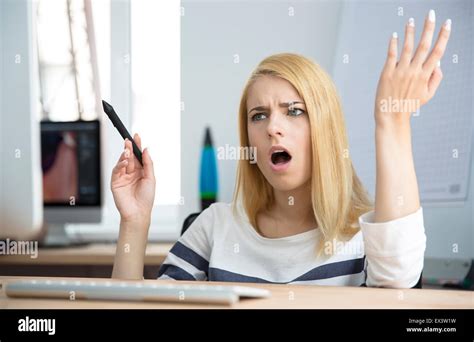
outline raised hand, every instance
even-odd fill
[[[411,113],[415,112],[435,95],[443,76],[440,64],[448,42],[451,30],[451,20],[447,19],[441,28],[433,49],[430,51],[435,30],[436,19],[434,10],[430,10],[425,20],[423,32],[418,47],[414,50],[415,22],[411,17],[405,27],[405,39],[401,53],[398,60],[398,37],[395,31],[390,41],[386,62],[382,71],[377,90],[375,108],[375,119],[377,124],[398,123],[406,123],[409,119]]]
[[[149,221],[154,199],[155,191],[155,181],[153,164],[147,148],[143,152],[143,166],[141,166],[133,153],[132,145],[131,141],[126,140],[124,144],[125,148],[120,157],[112,172],[111,183],[111,188],[116,206],[120,213],[122,221]],[[134,140],[141,150],[141,139],[139,135],[135,133]]]

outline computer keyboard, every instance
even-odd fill
[[[182,284],[178,281],[172,284],[168,283],[163,283],[159,280],[152,282],[122,281],[113,280],[109,281],[97,280],[19,280],[7,282],[6,293],[9,297],[48,298],[57,298],[75,300],[107,300],[140,301],[173,302],[221,304],[234,304],[242,297],[255,298],[264,298],[270,296],[270,291],[263,289],[245,286],[241,286],[202,284]]]

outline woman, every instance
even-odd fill
[[[217,203],[202,212],[171,250],[159,272],[161,279],[291,283],[349,286],[362,285],[401,288],[413,287],[418,281],[422,270],[426,239],[411,146],[410,115],[433,97],[442,79],[439,62],[445,50],[451,28],[451,20],[446,21],[430,54],[430,49],[435,27],[435,13],[430,9],[418,48],[414,51],[414,20],[410,19],[406,26],[404,47],[398,61],[396,32],[391,38],[386,61],[378,84],[374,114],[376,126],[376,194],[373,208],[352,166],[341,105],[331,79],[318,65],[300,55],[282,54],[271,56],[262,61],[253,73],[244,89],[240,105],[239,120],[241,146],[257,150],[257,163],[240,160],[233,204]],[[121,225],[112,277],[126,279],[141,279],[143,275],[143,262],[155,189],[153,164],[147,149],[143,153],[143,169],[134,159],[130,142],[126,141],[124,151],[113,171],[111,185],[116,205],[121,215]],[[135,139],[140,147],[140,137],[136,134]]]

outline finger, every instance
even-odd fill
[[[438,62],[442,59],[448,42],[451,30],[451,21],[452,20],[448,19],[440,30],[437,41],[430,55],[426,61],[423,66],[423,70],[427,72],[428,76],[432,74],[437,66]]]
[[[151,180],[155,181],[153,162],[149,153],[148,147],[147,149],[146,147],[142,155],[142,156],[144,171],[144,177]]]
[[[128,156],[127,149],[124,149],[124,150],[121,154],[115,166],[112,171],[112,174],[123,174],[118,171],[123,171],[124,174],[125,172],[125,168],[123,168],[128,162]],[[118,167],[120,163],[123,166]],[[123,163],[123,161],[127,161],[127,163]]]
[[[436,92],[440,84],[443,77],[443,74],[440,67],[438,66],[437,66],[434,71],[429,80],[428,85],[428,89],[429,97],[432,98]]]
[[[124,160],[119,161],[115,166],[112,171],[112,176],[122,176],[126,171],[126,167],[128,164],[128,159],[124,159]]]
[[[428,15],[425,21],[424,27],[420,42],[417,48],[413,61],[415,63],[421,65],[425,62],[426,58],[427,57],[431,47],[435,26],[435,10],[430,10]]]
[[[135,158],[133,152],[132,144],[130,140],[127,139],[126,144],[126,148],[128,151],[128,156],[127,161],[128,159],[128,164],[126,170],[127,173],[133,173],[135,169]]]
[[[128,155],[127,151],[129,151],[125,148],[122,152],[120,156],[118,161],[116,162],[118,163],[126,159],[128,159]]]
[[[384,68],[385,71],[391,72],[396,67],[397,63],[398,49],[397,44],[398,46],[398,37],[397,32],[393,32],[391,39],[390,39],[386,62]]]
[[[133,137],[134,140],[137,146],[141,151],[142,149],[141,142],[141,138],[138,133],[135,133]]]
[[[408,66],[410,65],[413,53],[414,45],[414,39],[415,25],[414,18],[410,18],[405,28],[405,37],[404,46],[401,54],[400,59],[399,65],[404,66]]]

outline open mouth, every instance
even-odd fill
[[[292,158],[290,154],[287,152],[283,150],[277,150],[279,151],[274,151],[271,156],[271,161],[273,165],[280,165],[288,163],[291,159]]]

